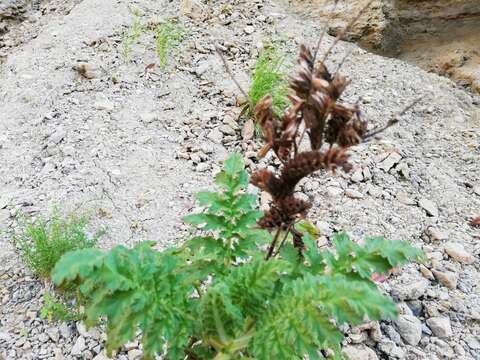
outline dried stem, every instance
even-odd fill
[[[321,61],[325,63],[325,61],[332,50],[345,34],[358,20],[363,14],[373,1],[374,0],[369,0],[367,3],[347,25],[346,27],[339,32],[334,40],[323,57]]]
[[[266,260],[270,259],[272,257],[274,249],[275,249],[276,241],[277,243],[281,230],[281,228],[278,228],[273,240],[272,243],[271,243],[267,253]]]
[[[417,104],[423,97],[418,97],[399,112],[392,117],[385,125],[379,128],[374,129],[366,134],[363,138],[363,141],[367,141],[392,126],[396,124],[400,121],[400,117]]]
[[[247,93],[242,87],[233,74],[227,61],[222,52],[220,47],[216,43],[215,45],[215,49],[217,53],[220,57],[228,74],[242,94],[247,100],[250,104],[250,100],[249,97]]]
[[[287,229],[284,237],[280,243],[278,248],[275,254],[273,255],[274,257],[279,254],[279,253],[290,233],[290,230],[292,226],[291,224]]]

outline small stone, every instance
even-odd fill
[[[142,351],[138,349],[133,349],[128,351],[128,359],[131,360],[137,360],[141,359],[142,355]]]
[[[212,65],[210,61],[204,61],[199,64],[195,70],[195,72],[198,76],[202,76],[208,69],[212,67]]]
[[[255,30],[255,28],[254,27],[249,25],[250,26],[246,26],[244,29],[244,32],[247,34],[252,34]]]
[[[352,360],[378,360],[378,358],[375,352],[370,348],[364,345],[347,345],[342,349],[342,353],[348,358]]]
[[[410,315],[400,315],[394,322],[396,326],[397,330],[402,338],[406,343],[410,345],[415,346],[420,342],[422,333],[422,325],[420,320],[414,316]]]
[[[451,336],[452,335],[452,331],[450,321],[451,320],[447,317],[433,317],[426,320],[427,324],[432,331],[434,335],[440,338],[447,338]]]
[[[430,200],[425,198],[421,198],[418,203],[419,206],[425,210],[428,215],[434,217],[438,217],[438,210],[437,206],[434,202]]]
[[[344,190],[338,187],[329,186],[328,188],[327,186],[327,195],[330,197],[336,197],[342,194]]]
[[[387,172],[399,162],[402,158],[400,154],[396,152],[391,152],[378,166],[378,167],[386,172]]]
[[[385,339],[378,344],[378,349],[384,353],[390,358],[392,357],[398,359],[405,359],[406,355],[405,350],[396,345],[393,341]]]
[[[209,169],[209,165],[207,163],[203,162],[203,163],[198,164],[196,168],[196,171],[200,172],[204,172],[208,170]]]
[[[59,331],[57,328],[48,328],[46,331],[47,334],[52,341],[56,343],[58,342],[60,336]]]
[[[132,341],[124,344],[124,348],[127,352],[134,349],[138,349],[139,345],[138,341]]]
[[[358,169],[352,174],[351,179],[352,181],[356,183],[361,182],[363,179],[362,169]]]
[[[218,144],[219,144],[222,142],[223,136],[222,132],[217,128],[211,130],[207,136],[207,138]]]
[[[182,0],[180,6],[180,10],[181,14],[189,16],[195,18],[200,17],[202,13],[204,8],[200,0]]]
[[[144,113],[140,115],[140,118],[142,122],[147,123],[153,123],[153,122],[158,120],[159,118],[158,114],[157,113],[153,113],[149,112],[151,113]]]
[[[425,278],[430,280],[434,280],[434,277],[432,272],[426,267],[422,264],[420,266],[420,271]]]
[[[480,196],[480,185],[475,186],[473,187],[473,191],[476,195]]]
[[[104,351],[103,351],[99,353],[92,359],[95,360],[111,360],[110,358],[105,355]]]
[[[345,192],[346,196],[353,199],[362,199],[364,197],[363,194],[356,190],[352,189],[347,189]]]
[[[432,271],[435,277],[440,283],[448,288],[453,289],[457,287],[458,277],[459,276],[455,273],[450,271],[441,271],[433,269]]]
[[[61,323],[60,327],[59,328],[60,335],[65,339],[69,339],[71,336],[71,330],[70,326],[66,323]]]
[[[465,337],[465,341],[469,347],[470,348],[474,350],[476,350],[480,349],[480,339],[472,335],[470,335]]]
[[[219,130],[223,133],[227,135],[235,135],[235,131],[231,126],[227,125],[221,125],[219,128]]]
[[[73,68],[78,74],[87,79],[92,79],[100,77],[100,73],[98,68],[95,66],[91,64],[83,62],[79,62],[73,66]]]
[[[86,347],[85,342],[85,340],[83,336],[79,336],[76,341],[71,350],[71,355],[76,356],[81,356]]]
[[[246,140],[250,140],[252,139],[254,135],[255,129],[254,123],[252,119],[248,119],[245,123],[242,129],[241,134],[243,139]]]
[[[317,220],[316,226],[318,229],[321,235],[323,235],[330,236],[333,232],[333,230],[331,228],[329,223],[325,221],[320,221],[322,220],[318,221]]]
[[[108,100],[100,100],[96,102],[95,101],[94,107],[95,109],[100,110],[104,110],[110,112],[114,110],[114,106],[115,107],[113,102]]]
[[[66,135],[66,131],[62,128],[60,128],[58,129],[50,135],[49,139],[52,143],[57,144],[58,144],[64,139]]]
[[[441,231],[436,228],[432,227],[429,227],[426,232],[427,235],[431,241],[440,241],[444,240],[448,238],[448,235],[444,232]]]
[[[446,253],[455,260],[461,263],[466,264],[472,264],[475,260],[474,256],[465,250],[464,246],[460,243],[452,242],[448,242],[444,247]]]
[[[402,284],[397,287],[393,289],[392,294],[400,300],[416,300],[425,295],[425,293],[429,284],[428,280],[427,280],[419,276],[417,281],[413,281],[407,284]]]

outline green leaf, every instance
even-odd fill
[[[221,229],[226,227],[225,219],[223,216],[219,216],[211,214],[194,214],[186,216],[181,219],[187,223],[194,225],[205,225],[203,230],[212,230]]]
[[[92,248],[79,250],[69,252],[62,256],[60,260],[56,264],[52,272],[52,281],[58,286],[62,285],[63,283],[75,280],[77,277],[81,278],[85,278],[93,271],[96,266],[101,266],[105,255],[102,251]]]
[[[230,177],[234,177],[238,176],[239,173],[243,171],[244,167],[244,163],[243,159],[240,154],[233,154],[229,156],[225,162],[224,167],[226,174],[230,176]]]

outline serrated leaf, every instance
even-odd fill
[[[227,159],[224,164],[224,169],[227,175],[231,176],[232,177],[236,177],[239,173],[243,171],[244,167],[244,163],[243,159],[240,154],[235,153],[235,154],[230,155]]]
[[[79,250],[66,253],[56,264],[52,272],[52,281],[58,286],[62,285],[65,282],[72,281],[79,277],[84,278],[90,274],[96,266],[101,266],[105,255],[102,251],[92,248]]]
[[[192,214],[186,216],[182,218],[183,221],[190,224],[199,226],[204,225],[203,230],[214,230],[224,228],[226,225],[224,216],[219,216],[211,214]]]

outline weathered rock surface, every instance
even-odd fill
[[[432,70],[440,74],[447,75],[461,84],[469,86],[475,91],[480,92],[480,54],[477,47],[480,42],[480,3],[476,0],[430,0],[426,1],[410,0],[375,0],[362,17],[347,34],[346,38],[352,41],[356,41],[364,47],[388,56],[394,56],[418,65],[427,70]],[[301,6],[308,6],[308,13],[312,12],[326,18],[333,14],[333,18],[329,28],[330,33],[338,33],[363,6],[367,2],[360,0],[341,2],[337,9],[333,11],[333,1],[325,0],[311,0],[305,5],[305,1],[295,2]]]

